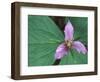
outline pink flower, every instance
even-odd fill
[[[65,38],[64,42],[59,45],[56,50],[55,57],[55,59],[60,59],[66,55],[67,55],[71,48],[72,48],[79,52],[80,53],[86,54],[87,53],[87,49],[85,48],[84,44],[83,44],[79,41],[74,41],[74,36],[73,38],[74,30],[73,26],[70,21],[68,21],[68,23],[66,25],[64,30]]]

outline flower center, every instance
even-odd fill
[[[65,41],[66,46],[69,48],[73,47],[72,46],[72,42],[74,41],[70,40],[66,40],[68,41]]]

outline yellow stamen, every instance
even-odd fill
[[[72,46],[72,40],[68,40],[66,41],[65,42],[66,46],[69,48],[73,47]]]

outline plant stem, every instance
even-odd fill
[[[55,60],[55,62],[51,65],[59,65],[59,64],[61,60],[62,59],[59,59]]]

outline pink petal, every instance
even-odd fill
[[[74,29],[70,21],[69,20],[65,27],[64,34],[65,32],[65,40],[73,40]]]
[[[85,47],[80,41],[75,41],[74,40],[73,45],[72,47],[78,51],[80,53],[81,51],[84,55],[85,54],[87,53],[87,49]]]
[[[60,59],[67,53],[67,49],[64,43],[61,44],[57,47],[55,55],[55,59]]]

